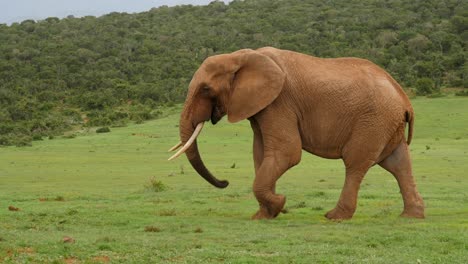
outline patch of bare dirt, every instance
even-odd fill
[[[66,264],[77,264],[81,262],[76,258],[70,257],[69,258],[65,258],[64,261]]]
[[[97,257],[93,257],[92,260],[93,262],[102,263],[106,263],[110,262],[110,257],[106,256],[95,256]]]
[[[72,237],[66,236],[64,236],[62,240],[63,243],[75,243],[75,241]]]
[[[14,206],[10,205],[8,208],[9,211],[19,211],[20,209]]]

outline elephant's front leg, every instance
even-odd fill
[[[286,170],[299,163],[301,158],[302,144],[297,124],[297,120],[293,114],[282,108],[281,104],[269,107],[254,117],[249,119],[254,133],[254,141],[253,148],[255,171],[255,180],[253,186],[253,191],[260,207],[258,211],[252,216],[252,219],[270,219],[276,217],[284,207],[286,200],[285,196],[275,193],[276,182]]]
[[[255,171],[256,176],[260,167],[263,160],[263,150],[264,152],[263,138],[260,127],[258,123],[255,119],[251,118],[253,119],[249,119],[251,126],[252,129],[254,133],[253,146],[253,156]]]
[[[252,219],[270,219],[276,217],[284,207],[286,200],[285,196],[275,193],[275,188],[276,182],[279,178],[288,168],[288,166],[286,166],[272,157],[268,157],[263,160],[261,165],[257,171],[255,180],[253,186],[253,191],[260,207],[258,211],[252,216]]]
[[[255,171],[256,179],[253,186],[254,192],[259,203],[260,209],[252,217],[252,219],[269,219],[274,217],[278,214],[274,208],[282,208],[285,203],[285,196],[279,196],[279,199],[275,199],[275,189],[276,181],[281,175],[267,181],[264,176],[259,176],[260,172],[266,175],[273,175],[266,171],[261,172],[260,170],[264,157],[264,151],[263,138],[260,127],[258,123],[255,119],[251,119],[250,122],[252,129],[254,133],[253,148],[253,156]],[[268,169],[268,166],[264,167]]]
[[[252,219],[268,219],[275,218],[282,210],[285,204],[286,200],[285,196],[275,193],[276,182],[286,170],[300,162],[301,150],[300,143],[296,142],[289,144],[278,143],[284,149],[277,149],[273,150],[267,146],[262,150],[266,149],[269,151],[262,152],[260,148],[255,149],[256,144],[254,139],[254,157],[256,165],[256,175],[253,187],[253,191],[260,207],[258,211],[252,216]],[[264,158],[259,162],[260,157]],[[260,164],[258,168],[256,164]]]

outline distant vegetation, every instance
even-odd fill
[[[98,18],[90,16],[82,18],[69,17],[62,19],[52,17],[39,21],[28,20],[8,26],[0,24],[0,145],[24,145],[34,139],[56,135],[76,127],[123,125],[129,121],[141,122],[159,116],[159,107],[183,101],[188,83],[197,66],[208,56],[244,48],[271,46],[298,51],[322,57],[353,56],[367,58],[384,67],[405,87],[417,87],[419,95],[437,92],[442,87],[468,87],[468,69],[466,49],[468,38],[468,2],[454,0],[404,1],[364,0],[310,1],[288,0],[278,1],[256,0],[244,1],[236,0],[227,5],[222,2],[213,2],[207,6],[190,6],[162,7],[138,14],[112,13]]]

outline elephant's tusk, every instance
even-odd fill
[[[181,146],[182,146],[182,142],[181,141],[179,142],[174,146],[167,151],[170,152],[171,152],[177,149]]]
[[[204,124],[204,122],[202,122],[198,124],[194,131],[192,135],[183,147],[176,153],[171,157],[167,160],[170,161],[178,157],[186,151],[191,145],[195,140],[199,134]]]

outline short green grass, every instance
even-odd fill
[[[32,147],[16,147],[0,148],[0,263],[199,263],[216,262],[239,263],[468,263],[468,98],[413,99],[416,116],[415,137],[411,146],[415,177],[427,207],[425,220],[404,219],[398,217],[402,209],[402,202],[395,179],[378,166],[371,169],[361,187],[358,209],[352,221],[330,222],[322,216],[336,204],[344,179],[342,161],[321,159],[305,153],[300,164],[285,174],[278,183],[278,192],[286,195],[288,212],[271,221],[250,221],[250,217],[258,208],[251,190],[253,172],[251,144],[252,134],[248,121],[233,125],[224,121],[216,126],[206,125],[199,139],[200,150],[207,165],[218,178],[230,180],[230,187],[222,190],[210,186],[194,172],[184,157],[172,162],[165,161],[171,155],[166,150],[178,141],[178,115],[124,128],[113,128],[111,133],[100,134],[90,133],[71,139],[60,138],[35,142]],[[8,206],[17,207],[20,211],[9,211]]]

